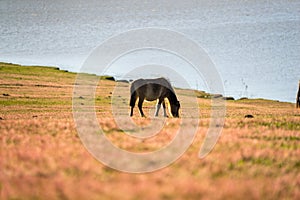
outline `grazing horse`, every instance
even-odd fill
[[[131,85],[130,90],[131,94],[130,103],[131,111],[130,116],[133,116],[133,109],[135,105],[137,98],[139,99],[138,103],[138,107],[141,115],[142,117],[146,117],[145,116],[142,109],[143,100],[152,101],[159,99],[156,108],[155,116],[158,116],[158,113],[162,103],[163,104],[164,114],[165,117],[168,117],[166,111],[166,107],[164,99],[166,98],[170,101],[171,112],[173,116],[174,117],[178,118],[179,116],[179,112],[180,104],[175,94],[175,92],[171,85],[169,81],[164,78],[158,78],[156,79],[139,79],[134,81]]]

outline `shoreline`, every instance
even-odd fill
[[[6,62],[0,61],[0,64],[4,64],[8,65],[24,67],[40,67],[51,68],[62,71],[71,73],[75,73],[76,74],[81,72],[79,72],[66,70],[59,67],[60,66],[55,66],[35,65],[14,63],[10,62]],[[229,96],[224,96],[222,95],[225,101],[226,100],[243,100],[247,99],[252,100],[265,100],[278,102],[295,104],[296,107],[296,103],[291,101],[292,102],[286,101],[281,101],[277,99],[273,99],[261,98],[259,97],[255,98],[241,97],[236,99],[236,98]],[[130,83],[131,81],[132,80],[120,79],[120,80],[115,77],[111,75],[107,74],[108,75],[101,75],[104,77],[111,77],[108,79],[114,79],[114,81],[119,82],[125,82]],[[177,89],[188,90],[192,90],[207,93],[206,91],[199,90],[187,88],[179,88]],[[89,74],[98,76],[100,75],[88,73]],[[214,96],[213,94],[209,94],[210,96]],[[177,88],[176,86],[175,88]]]

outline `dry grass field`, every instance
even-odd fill
[[[221,137],[212,152],[202,160],[198,158],[199,149],[209,126],[211,100],[205,97],[205,93],[196,92],[200,110],[200,121],[198,130],[193,143],[181,158],[169,166],[151,173],[133,174],[117,171],[106,166],[91,156],[82,143],[77,133],[72,111],[72,95],[76,74],[59,70],[57,68],[24,66],[0,63],[0,199],[300,199],[300,109],[296,109],[294,104],[260,99],[247,99],[231,101],[226,101],[226,118]],[[180,124],[180,119],[166,118],[165,126],[160,133],[155,136],[144,140],[132,138],[122,132],[114,120],[111,105],[113,92],[117,82],[106,80],[100,80],[96,95],[95,102],[98,121],[108,138],[121,148],[135,152],[146,152],[161,148],[173,137]],[[140,126],[151,123],[150,118],[140,118],[136,109],[133,121]],[[123,115],[128,114],[128,97],[120,97],[124,105]],[[145,112],[149,113],[154,104],[145,103]],[[123,83],[124,91],[129,89],[129,84]],[[177,89],[176,93],[184,95],[185,91]],[[253,115],[255,118],[245,118],[245,115]]]

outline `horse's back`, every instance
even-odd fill
[[[144,85],[149,84],[155,84],[163,86],[168,88],[172,90],[172,87],[170,83],[167,79],[163,78],[156,78],[154,79],[138,79],[132,82],[131,87],[132,88],[136,88],[136,89]]]
[[[138,79],[133,82],[132,82],[130,90],[131,90],[131,94],[135,93],[138,96],[142,96],[146,97],[147,100],[151,101],[157,99],[164,94],[167,90],[168,89],[172,91],[174,91],[173,90],[170,83],[167,79],[163,78],[157,78],[155,79]]]

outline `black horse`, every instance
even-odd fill
[[[161,106],[161,104],[163,104],[164,114],[165,117],[167,117],[165,101],[163,100],[166,98],[168,99],[170,103],[171,110],[172,116],[178,118],[179,116],[179,112],[180,104],[175,94],[175,92],[171,85],[169,81],[164,78],[158,78],[156,79],[140,79],[136,80],[132,83],[130,88],[131,96],[130,101],[131,111],[130,116],[133,116],[133,109],[135,105],[137,98],[139,99],[138,103],[138,107],[141,115],[142,117],[146,117],[145,116],[142,109],[142,105],[144,100],[150,101],[159,100],[156,109],[155,116],[158,116],[158,113]]]

